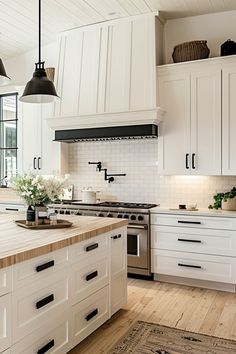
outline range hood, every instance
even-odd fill
[[[88,141],[111,140],[132,139],[153,138],[157,138],[158,134],[158,129],[157,125],[153,124],[144,124],[142,125],[115,126],[108,127],[86,128],[82,129],[56,130],[55,133],[55,141],[63,142],[68,143],[72,143],[82,141]]]

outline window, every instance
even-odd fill
[[[6,175],[9,180],[13,176],[15,176],[17,171],[17,117],[17,92],[12,94],[8,94],[0,95],[0,179],[3,179]]]

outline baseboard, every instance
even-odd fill
[[[235,293],[236,292],[236,288],[235,284],[230,284],[217,282],[201,280],[185,278],[183,277],[171,276],[158,274],[154,274],[154,281],[165,282],[183,285],[198,287],[210,289],[223,291]]]

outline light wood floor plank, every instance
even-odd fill
[[[199,333],[218,336],[226,338],[236,339],[236,294],[171,284],[134,279],[129,279],[128,296],[128,303],[126,307],[113,316],[113,318],[106,323],[76,347],[70,354],[106,354],[125,334],[133,323],[138,320],[162,324],[167,326],[180,328]]]

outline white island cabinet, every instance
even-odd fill
[[[156,280],[172,281],[174,282],[235,292],[236,278],[236,218],[226,213],[214,212],[203,213],[199,212],[160,212],[151,215],[152,249],[152,271]]]
[[[126,303],[127,299],[126,226],[124,222],[104,219],[102,224],[100,218],[82,217],[68,217],[69,219],[73,218],[74,228],[68,231],[56,230],[57,235],[52,229],[43,241],[38,234],[27,243],[36,242],[34,249],[29,247],[22,253],[12,254],[9,258],[9,252],[3,257],[0,250],[0,304],[0,353],[25,354],[53,352],[59,354],[65,354],[105,322]],[[20,229],[23,242],[20,250],[24,250],[24,242],[35,233],[43,231],[32,231]],[[10,266],[4,267],[7,262],[14,262]],[[44,247],[48,247],[48,251],[45,251]],[[12,215],[7,217],[12,220]]]

